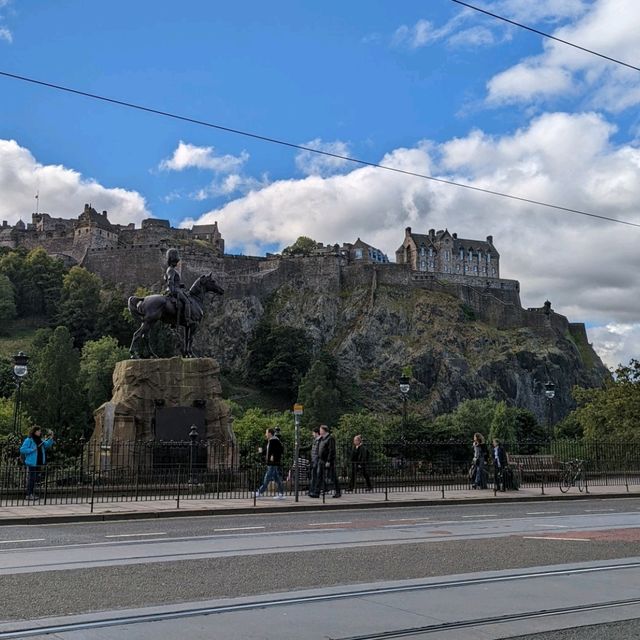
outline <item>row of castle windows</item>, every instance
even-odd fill
[[[434,251],[432,247],[429,247],[428,251],[423,245],[420,250],[421,257],[428,255],[430,258],[434,256]],[[445,261],[449,261],[451,257],[451,254],[449,250],[444,250],[444,257]],[[473,252],[470,248],[467,253],[467,257],[468,261],[473,261]],[[465,256],[465,252],[463,248],[460,248],[459,253],[459,259],[464,260]],[[477,255],[478,262],[482,261],[482,252],[478,250]],[[486,257],[486,262],[489,263],[491,262],[491,254],[487,252]]]
[[[489,275],[489,268],[484,265],[479,269],[477,264],[472,267],[465,265],[456,264],[456,273],[463,273],[465,274],[472,273],[476,274]],[[427,262],[426,260],[422,259],[419,264],[419,271],[435,270],[435,265],[434,261]],[[443,268],[443,273],[451,273],[450,267],[446,264]],[[492,267],[490,270],[492,276],[496,276],[496,270]]]

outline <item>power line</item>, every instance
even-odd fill
[[[615,63],[640,72],[640,67],[629,64],[620,60],[595,51],[568,41],[562,39],[542,31],[517,22],[468,3],[461,0],[450,0],[453,2],[489,16],[537,34],[602,58]]]
[[[321,150],[258,134],[237,129],[129,102],[95,94],[64,86],[11,73],[4,71],[0,71],[0,75],[9,78],[113,104],[218,130],[258,140],[349,162],[431,181],[535,205],[549,208],[567,213],[571,213],[640,228],[640,224],[580,210],[513,195],[427,175],[375,163],[348,156]]]

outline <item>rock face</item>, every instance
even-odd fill
[[[571,389],[575,385],[587,387],[600,386],[609,373],[589,343],[583,323],[571,323],[563,316],[543,307],[525,310],[521,307],[518,290],[491,290],[429,278],[419,278],[399,265],[373,265],[343,266],[310,258],[291,262],[283,269],[240,278],[222,277],[225,295],[210,305],[199,338],[199,351],[215,355],[225,370],[242,373],[246,367],[247,343],[265,312],[274,323],[306,330],[315,352],[327,348],[337,359],[341,376],[357,386],[362,405],[372,410],[399,411],[401,404],[397,383],[403,367],[412,366],[411,410],[429,417],[454,409],[462,400],[489,396],[532,411],[544,423],[550,416],[555,423],[572,409]],[[555,384],[556,395],[550,407],[545,397],[543,385],[549,379]]]
[[[166,433],[175,434],[165,440],[188,440],[189,422],[200,422],[198,439],[214,442],[223,445],[233,444],[234,440],[228,409],[222,401],[218,362],[211,358],[186,359],[175,357],[167,359],[141,360],[128,360],[117,363],[113,376],[114,388],[112,400],[104,404],[94,412],[96,425],[91,441],[97,445],[104,443],[153,441],[159,439],[157,431],[163,422]]]

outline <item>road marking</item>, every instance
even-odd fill
[[[156,536],[167,535],[167,532],[152,532],[146,533],[118,534],[105,535],[106,538],[126,538],[130,537],[149,536]]]
[[[591,539],[573,538],[560,537],[542,536],[523,536],[523,539],[543,540],[562,541],[576,541],[591,542]]]
[[[564,525],[544,524],[536,524],[533,526],[537,527],[552,528],[567,528],[569,527]]]
[[[40,539],[30,539],[14,540],[10,540],[0,541],[0,544],[21,543],[28,542],[44,541],[46,539],[42,538],[38,538]]]
[[[616,510],[612,509],[594,509],[592,510],[588,509],[583,510],[588,513],[610,512],[614,512]]]
[[[476,515],[463,515],[462,518],[473,518],[492,517],[498,517],[498,514],[478,514]]]
[[[313,523],[309,523],[306,525],[310,527],[317,526],[324,526],[335,525],[350,524],[353,522],[351,521],[336,521],[338,522],[333,522]]]
[[[541,511],[539,512],[528,512],[524,515],[548,515],[559,514],[562,512],[558,511]]]
[[[251,530],[264,529],[267,527],[263,526],[247,526],[243,527],[220,528],[217,528],[213,530],[215,532],[234,531]]]
[[[429,520],[432,518],[428,517],[417,517],[415,518],[405,518],[393,519],[389,519],[389,522],[397,522],[412,521],[425,520]]]

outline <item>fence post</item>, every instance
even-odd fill
[[[385,487],[385,501],[388,501],[388,484],[389,480],[388,475],[388,462],[386,462],[385,465],[384,469]]]
[[[445,497],[445,479],[444,466],[441,470],[441,492],[442,496],[441,496],[444,501]]]
[[[178,466],[177,481],[177,504],[176,508],[179,509],[180,507],[180,500],[181,478],[181,468],[182,467]]]
[[[48,469],[46,465],[44,468],[44,494],[43,505],[47,504],[48,482]]]
[[[545,495],[544,484],[544,471],[542,468],[541,473],[541,495]]]
[[[95,483],[95,473],[96,472],[92,473],[91,493],[90,500],[90,513],[93,513],[94,509],[94,505]]]
[[[256,482],[256,467],[254,463],[251,468],[251,472],[252,480],[251,484],[252,488],[253,505],[255,508],[257,505],[257,489],[255,488]]]

